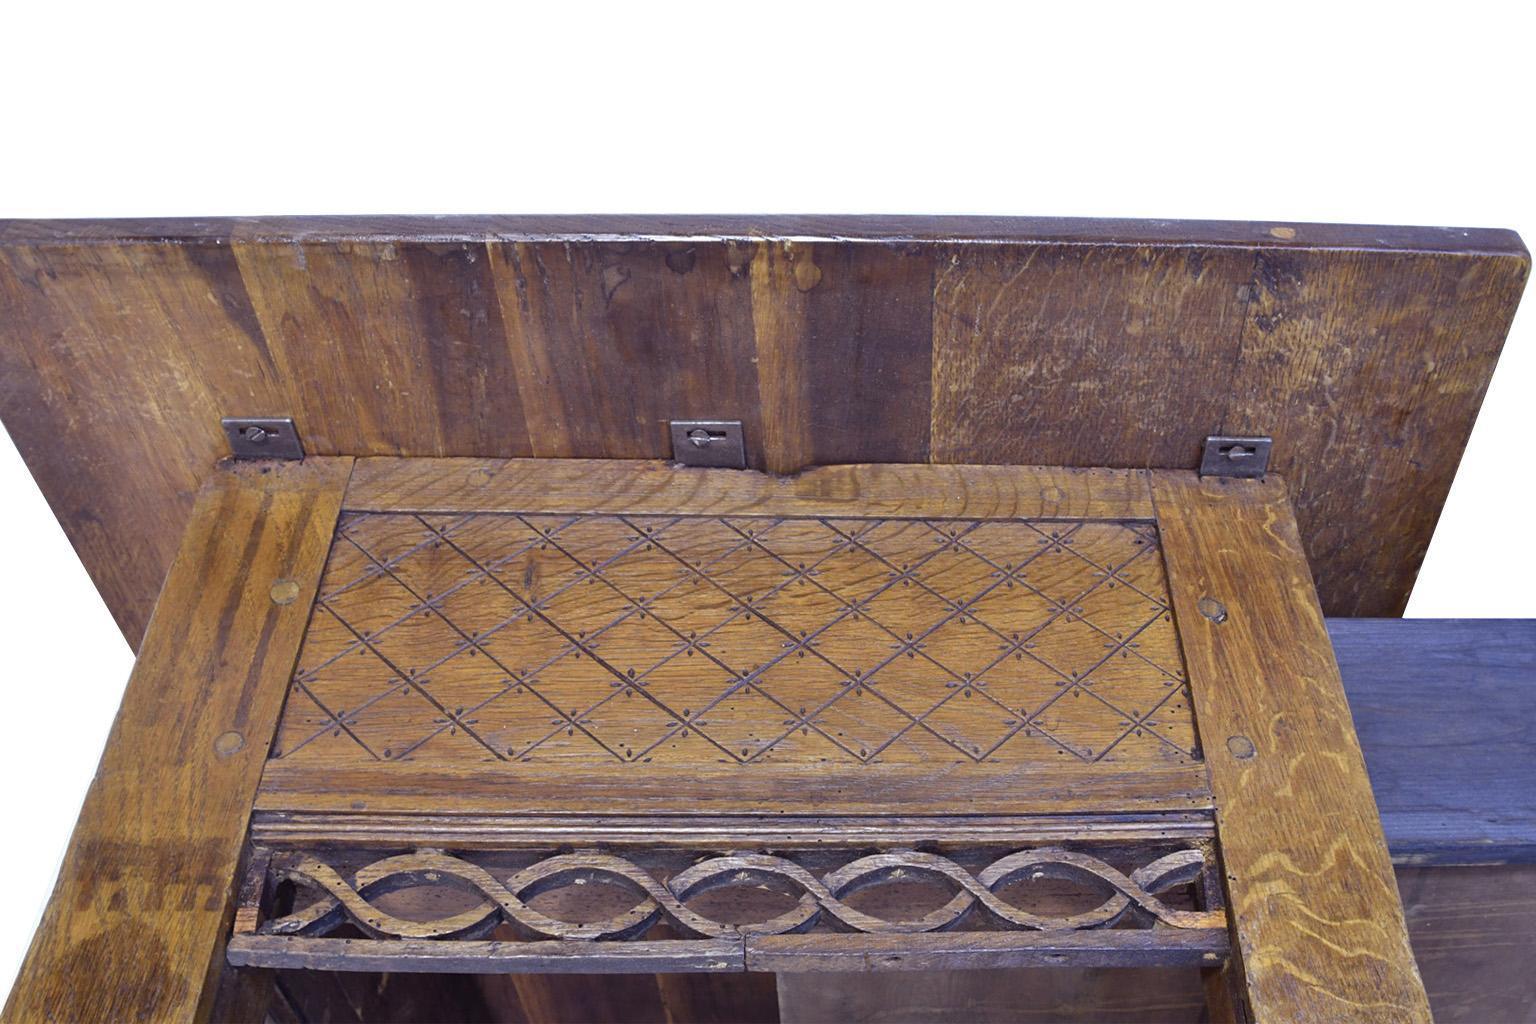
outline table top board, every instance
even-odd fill
[[[782,475],[816,464],[883,462],[1193,468],[1207,433],[1270,433],[1328,614],[1391,615],[1402,611],[1524,285],[1530,257],[1509,231],[1288,224],[1002,218],[382,217],[0,222],[0,416],[129,640],[137,644],[200,485],[226,450],[222,415],[292,415],[312,455],[665,458],[668,419],[742,419],[751,466]]]

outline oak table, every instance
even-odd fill
[[[401,978],[511,977],[525,1016],[558,1017],[558,976],[576,974],[608,1017],[625,1015],[626,976],[672,987],[677,1020],[753,1015],[810,973],[1038,968],[1199,973],[1215,1020],[1428,1020],[1386,843],[1323,617],[1401,613],[1530,268],[1513,232],[1463,229],[988,218],[481,218],[0,221],[0,415],[139,658],[47,911],[4,1012],[6,1020],[327,1016],[273,995],[273,980],[375,975],[398,1016],[470,1015],[456,982],[406,993]],[[690,423],[717,420],[742,447],[734,468],[681,467]],[[1206,456],[1270,456],[1246,475],[1199,466]]]

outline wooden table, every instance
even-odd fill
[[[53,897],[5,1012],[6,1020],[262,1016],[273,970],[418,972],[663,972],[660,977],[1039,966],[1200,972],[1217,1019],[1418,1020],[1429,1011],[1323,616],[1400,613],[1530,267],[1512,232],[1340,226],[993,219],[281,219],[0,223],[0,413],[140,658]],[[683,469],[663,462],[669,419],[739,418],[747,471]],[[222,415],[296,417],[303,461],[223,463]],[[1201,479],[1193,471],[1203,436],[1220,431],[1273,435],[1272,473],[1258,480]]]

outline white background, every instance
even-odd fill
[[[793,3],[456,5],[325,4],[9,3],[0,12],[0,217],[78,217],[240,214],[608,212],[953,213],[1320,221],[1511,227],[1536,240],[1531,158],[1532,4],[1449,4],[969,5]],[[8,988],[43,906],[130,667],[130,653],[9,441],[0,434],[0,528],[7,539],[0,602],[5,697],[0,733],[5,914],[0,915],[0,987]],[[1410,606],[1412,616],[1536,617],[1524,465],[1536,372],[1536,311],[1519,316]]]

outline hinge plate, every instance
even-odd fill
[[[669,421],[674,461],[687,466],[742,469],[746,467],[744,439],[741,421],[705,420]]]
[[[1206,437],[1199,473],[1200,477],[1214,477],[1252,479],[1261,479],[1265,476],[1272,446],[1272,438],[1265,436],[1230,436],[1214,435]]]
[[[226,417],[221,422],[230,444],[231,453],[235,459],[260,459],[299,460],[304,457],[303,447],[292,418]]]

